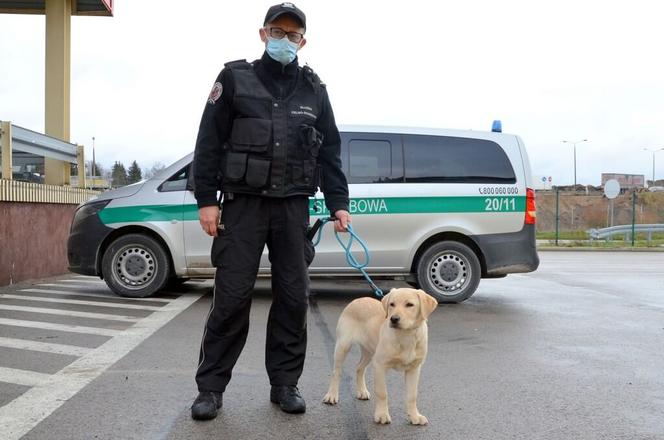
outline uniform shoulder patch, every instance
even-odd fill
[[[221,83],[219,82],[215,82],[209,95],[208,99],[208,103],[212,105],[214,105],[221,96],[223,92],[223,87]]]

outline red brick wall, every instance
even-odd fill
[[[0,286],[15,283],[23,280],[67,273],[67,261],[66,246],[71,222],[77,205],[38,203],[0,202]]]

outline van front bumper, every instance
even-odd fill
[[[102,223],[97,213],[106,205],[98,202],[97,206],[93,203],[81,206],[76,212],[73,220],[67,245],[68,267],[70,271],[78,274],[96,276],[100,274],[98,270],[100,266],[97,259],[101,257],[100,252],[100,248],[105,239],[113,230]]]
[[[535,225],[530,225],[526,224],[520,231],[513,233],[478,235],[471,237],[478,245],[484,256],[486,271],[483,275],[489,277],[496,276],[500,276],[512,273],[525,273],[535,271],[539,265],[539,259],[536,248],[535,229]]]

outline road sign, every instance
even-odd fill
[[[605,196],[609,199],[613,199],[617,197],[617,196],[620,192],[620,183],[615,179],[611,179],[607,181],[606,182],[604,186],[604,192]]]

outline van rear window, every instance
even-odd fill
[[[516,183],[516,177],[512,166],[505,152],[497,143],[488,140],[439,136],[417,135],[403,135],[405,171],[405,181],[413,183]]]

